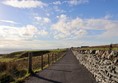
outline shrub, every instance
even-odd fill
[[[7,68],[7,66],[5,62],[0,62],[0,72],[2,72],[6,70]]]
[[[16,80],[14,80],[14,79],[11,75],[6,72],[7,73],[2,73],[0,76],[0,83],[8,83]]]

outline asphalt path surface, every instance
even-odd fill
[[[26,78],[25,83],[96,83],[96,82],[93,76],[84,66],[79,63],[79,62],[73,54],[71,50],[69,49],[68,49],[65,56],[60,60],[46,69],[45,69],[42,71],[33,75],[34,76],[30,76],[27,80]]]

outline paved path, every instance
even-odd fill
[[[66,55],[59,61],[48,68],[44,70],[43,71],[38,73],[35,75],[28,78],[25,82],[26,83],[96,83],[96,82],[93,76],[92,75],[86,68],[79,64],[79,62],[76,58],[71,51],[72,50],[67,50]]]

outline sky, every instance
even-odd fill
[[[14,51],[25,50],[47,49],[51,49],[64,48],[73,47],[97,45],[112,44],[118,43],[118,0],[0,0],[0,53],[5,53]]]

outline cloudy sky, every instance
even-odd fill
[[[0,0],[0,52],[2,53],[10,51],[38,49],[47,49],[62,48],[76,46],[76,47],[84,45],[100,45],[105,44],[118,43],[118,0]]]

